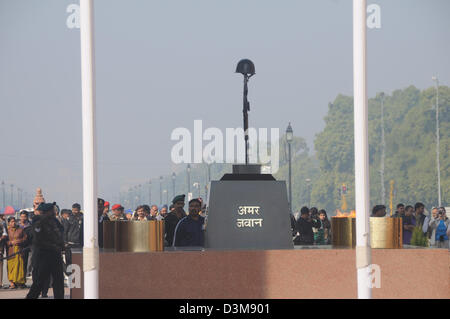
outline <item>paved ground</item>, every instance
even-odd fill
[[[15,290],[3,289],[1,290],[0,291],[0,299],[24,299],[29,289],[17,289]],[[48,294],[49,298],[38,298],[41,299],[53,299],[53,292],[51,288],[50,287]],[[70,293],[68,288],[65,288],[65,299],[70,299]]]
[[[28,289],[0,289],[0,299],[24,299],[27,294],[30,288],[26,288]],[[8,287],[9,285],[7,274],[6,266],[7,262],[3,262],[3,287]],[[65,299],[70,299],[70,289],[66,287],[65,290]],[[49,299],[53,299],[53,290],[51,287],[48,292]],[[26,286],[30,287],[32,283],[31,277],[28,277],[27,279]],[[48,299],[46,298],[38,298],[41,299]]]

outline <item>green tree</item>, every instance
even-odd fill
[[[420,200],[429,207],[437,204],[436,136],[435,110],[431,109],[435,102],[435,89],[431,88],[421,91],[411,86],[402,90],[397,90],[384,98],[384,119],[386,147],[385,152],[385,194],[387,205],[389,198],[389,180],[395,180],[395,192],[394,203],[402,202],[412,204]],[[312,202],[333,212],[340,205],[340,198],[337,190],[343,182],[349,186],[347,200],[350,209],[354,208],[354,167],[353,98],[340,95],[329,106],[328,114],[325,118],[326,125],[323,131],[316,136],[315,148],[319,162],[320,175],[312,190]],[[372,206],[381,202],[380,164],[381,154],[381,129],[380,94],[369,100],[369,151],[371,202]],[[448,196],[450,188],[449,172],[450,164],[450,88],[441,85],[439,89],[441,188],[443,205],[449,205]]]

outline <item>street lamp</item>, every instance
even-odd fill
[[[187,166],[187,184],[188,188],[187,191],[189,195],[190,192],[190,179],[191,167],[189,163]]]
[[[173,197],[177,196],[175,194],[175,189],[176,175],[174,171],[172,174],[172,183]]]
[[[22,193],[21,195],[22,191],[21,188],[18,188],[17,191],[18,195],[17,193],[17,208],[20,209],[22,208],[22,203],[21,201],[22,197]]]
[[[24,208],[28,205],[26,204],[27,198],[27,193],[25,190],[22,194],[22,205]]]
[[[208,199],[208,190],[211,180],[211,165],[213,162],[213,160],[209,154],[206,161],[207,169],[207,179],[205,187],[205,201],[209,200]]]
[[[138,186],[138,196],[139,200],[138,201],[138,205],[142,204],[142,187],[141,189],[142,185],[140,183]]]
[[[134,186],[133,189],[133,200],[134,204],[133,207],[137,207],[138,203],[137,190],[137,186]]]
[[[308,196],[308,207],[312,206],[311,205],[311,179],[307,178],[306,180],[305,178],[306,184],[307,182]]]
[[[14,185],[12,184],[10,185],[11,189],[10,196],[11,197],[10,201],[11,199],[11,203],[10,205],[14,207],[13,198],[13,189]]]
[[[441,196],[440,175],[440,155],[439,150],[440,146],[439,121],[439,81],[437,77],[438,76],[433,76],[431,80],[435,81],[436,87],[436,144],[437,172],[438,182],[437,180],[438,186],[438,206],[441,207]]]
[[[209,163],[207,163],[208,175],[208,185],[211,181],[211,164]]]
[[[1,184],[2,186],[2,194],[3,206],[3,210],[6,206],[5,191],[5,183],[3,180]]]
[[[132,197],[132,188],[130,187],[128,191],[128,201],[131,206],[133,204]]]
[[[163,190],[163,194],[166,194],[166,203],[168,203],[168,191],[169,190],[165,189]]]
[[[381,204],[385,206],[385,193],[384,176],[385,162],[384,164],[385,158],[385,137],[384,116],[384,92],[380,92],[381,108],[381,143],[382,151],[380,165],[380,169],[381,191]]]
[[[163,176],[160,176],[160,180],[159,178],[160,182],[160,205],[162,205],[162,186]]]
[[[151,189],[152,183],[150,179],[148,183],[149,187],[148,185],[149,191],[149,205],[151,205]]]
[[[210,183],[211,181],[211,164],[215,161],[209,154],[208,156],[205,163],[206,163],[207,167],[207,183]]]
[[[252,61],[248,59],[243,59],[239,61],[235,72],[243,74],[244,78],[243,104],[243,120],[244,124],[245,144],[245,160],[246,166],[248,163],[248,111],[250,111],[250,104],[247,98],[248,91],[248,87],[247,85],[249,78],[255,74],[255,67]]]
[[[200,196],[200,184],[198,182],[194,182],[196,183],[193,183],[193,185],[196,189],[197,187],[197,196],[198,194],[197,198],[201,197]]]
[[[289,209],[292,214],[292,180],[291,161],[291,144],[293,140],[293,130],[291,126],[290,121],[286,130],[286,140],[288,144],[288,148],[289,174],[289,181],[288,179],[289,185]]]

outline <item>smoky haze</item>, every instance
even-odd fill
[[[352,1],[297,1],[228,0],[224,1],[196,0],[189,1],[97,0],[95,4],[95,18],[98,166],[99,196],[117,202],[119,191],[180,168],[173,165],[170,158],[171,148],[175,142],[170,140],[170,134],[177,127],[193,128],[194,119],[202,119],[204,127],[233,128],[242,127],[242,76],[234,73],[237,62],[242,58],[250,58],[256,65],[256,74],[249,83],[250,127],[279,128],[282,135],[290,120],[295,135],[305,137],[312,150],[314,137],[324,126],[323,118],[330,102],[339,94],[352,95]],[[34,194],[35,188],[42,187],[46,201],[57,201],[62,208],[82,200],[81,105],[80,50],[79,29],[69,29],[66,25],[68,5],[79,1],[71,0],[0,0],[0,168],[0,180],[16,185]],[[432,86],[431,76],[437,74],[442,85],[450,84],[450,18],[450,2],[446,0],[411,0],[383,1],[368,1],[381,6],[381,29],[368,29],[368,88],[370,97],[381,91],[388,92],[412,85],[422,89]]]

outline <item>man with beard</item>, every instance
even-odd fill
[[[64,286],[63,263],[61,254],[64,247],[63,232],[64,231],[55,216],[54,204],[44,203],[39,205],[38,209],[42,214],[34,217],[32,222],[34,262],[36,269],[36,273],[31,287],[26,297],[28,299],[36,299],[44,288],[51,276],[53,279],[53,290],[55,299],[64,299]]]
[[[197,199],[192,199],[189,203],[189,214],[185,217],[180,220],[177,225],[174,234],[173,246],[177,247],[186,246],[204,246],[204,237],[203,226],[205,218],[199,215],[201,208],[201,200]]]
[[[158,219],[156,220],[162,220],[167,216],[167,212],[168,208],[167,205],[163,205],[160,209],[159,213],[156,218]]]
[[[136,208],[136,212],[137,216],[132,220],[141,221],[146,221],[150,220],[147,218],[147,216],[150,210],[150,207],[147,205],[141,205]]]
[[[168,247],[173,245],[173,240],[175,229],[179,221],[187,215],[184,210],[185,200],[185,194],[175,196],[172,202],[174,206],[174,210],[167,215],[164,220],[165,238]]]

